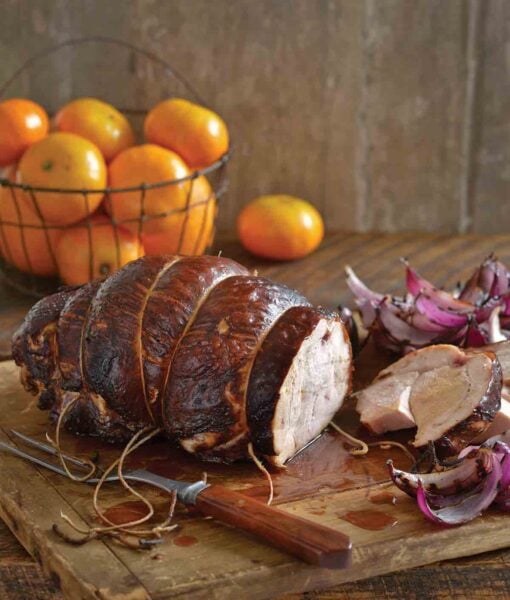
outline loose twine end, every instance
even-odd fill
[[[352,445],[357,446],[357,448],[351,448],[349,451],[351,455],[358,456],[366,455],[369,450],[368,445],[364,441],[357,438],[353,436],[345,431],[332,421],[328,424],[336,431],[348,440],[347,441]]]
[[[152,527],[139,529],[134,528],[150,520],[155,513],[153,504],[142,494],[135,489],[126,481],[123,471],[125,459],[134,451],[161,432],[159,428],[146,427],[135,434],[124,448],[119,458],[114,461],[102,474],[94,490],[93,499],[93,505],[96,515],[105,525],[97,527],[83,526],[77,524],[67,515],[61,511],[61,519],[82,537],[71,536],[54,523],[53,530],[62,540],[74,545],[82,545],[94,539],[109,537],[130,548],[138,550],[145,550],[162,541],[162,536],[178,527],[178,524],[171,524],[175,509],[177,498],[176,492],[171,492],[171,499],[169,508],[166,518],[160,523]],[[117,524],[109,520],[99,503],[99,493],[108,476],[116,468],[121,485],[131,494],[143,502],[147,508],[146,514],[142,517],[131,521],[127,523]],[[94,467],[86,476],[77,477],[69,471],[60,447],[60,430],[65,414],[74,401],[72,401],[64,408],[59,417],[54,441],[47,435],[48,440],[55,449],[69,478],[78,481],[87,481],[95,472],[97,468],[90,460],[90,465]]]
[[[256,455],[254,451],[251,441],[248,445],[248,452],[253,461],[257,467],[265,476],[268,481],[269,489],[269,495],[267,501],[267,505],[271,505],[274,497],[274,490],[273,483],[271,475],[267,469],[264,465]]]
[[[379,447],[384,450],[388,450],[395,447],[401,450],[411,461],[414,465],[415,460],[414,456],[406,446],[399,442],[391,440],[386,440],[367,443],[349,434],[342,429],[335,423],[332,420],[329,425],[348,440],[348,442],[358,447],[356,448],[351,448],[349,451],[351,455],[358,456],[366,455],[369,451],[369,447]]]

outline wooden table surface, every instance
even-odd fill
[[[302,261],[291,263],[273,263],[258,260],[246,254],[233,239],[225,236],[219,238],[215,246],[225,255],[237,259],[262,274],[297,288],[315,303],[333,307],[339,303],[349,304],[351,299],[344,283],[343,264],[350,264],[367,283],[383,291],[397,291],[403,287],[403,269],[398,259],[405,255],[423,275],[430,278],[439,285],[454,285],[457,280],[466,276],[485,256],[494,251],[501,260],[510,266],[510,236],[441,236],[421,234],[355,234],[339,233],[329,236],[315,254]],[[478,555],[474,557],[453,560],[340,586],[327,591],[285,596],[286,600],[301,600],[305,598],[340,599],[413,599],[510,598],[510,549]],[[5,600],[55,600],[62,597],[54,582],[47,578],[38,565],[19,544],[4,524],[0,521],[0,599]],[[7,358],[9,354],[9,338],[16,324],[33,301],[9,289],[4,283],[0,283],[0,358]],[[240,597],[250,597],[247,592]]]

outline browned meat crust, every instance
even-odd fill
[[[57,328],[58,365],[61,378],[60,384],[63,390],[78,391],[82,388],[82,335],[91,303],[100,285],[100,280],[85,285],[74,293],[66,302],[59,316]]]
[[[37,302],[28,313],[23,323],[14,334],[12,344],[12,352],[15,363],[21,367],[21,380],[26,389],[35,395],[39,395],[39,406],[43,409],[51,408],[55,400],[55,393],[52,383],[56,366],[56,338],[57,324],[60,313],[68,299],[75,294],[77,287],[64,289]]]
[[[156,420],[159,424],[162,419],[160,391],[164,384],[175,349],[181,337],[192,321],[193,317],[209,291],[218,283],[229,276],[238,275],[247,275],[248,271],[241,265],[229,259],[209,256],[183,258],[163,273],[154,286],[148,299],[143,317],[142,332],[143,370],[146,395]]]
[[[164,270],[168,269],[178,258],[166,256],[147,256],[130,263],[107,279],[101,286],[92,302],[85,331],[83,361],[83,371],[90,390],[102,398],[108,407],[114,410],[126,420],[143,426],[155,422],[146,401],[143,380],[141,348],[141,325],[146,302],[152,287]]]
[[[133,428],[123,420],[95,394],[91,393],[83,379],[82,366],[82,351],[83,335],[91,303],[101,284],[101,281],[94,281],[84,286],[68,299],[60,314],[57,327],[57,337],[58,375],[55,382],[55,403],[52,408],[52,418],[56,419],[64,405],[71,401],[75,402],[65,415],[65,426],[70,432],[101,437],[111,442],[124,441],[133,435]]]
[[[187,449],[210,459],[234,460],[246,455],[247,437],[247,425],[245,409],[245,397],[251,366],[263,336],[282,313],[293,306],[309,306],[308,301],[297,292],[286,287],[256,276],[236,276],[224,280],[213,289],[200,309],[194,322],[181,341],[173,361],[163,399],[163,412],[166,428],[174,436],[180,438]]]

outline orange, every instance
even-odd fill
[[[166,231],[162,233],[146,234],[142,236],[146,254],[182,254],[187,255],[202,254],[211,242],[213,232],[216,204],[216,200],[211,187],[206,177],[200,175],[193,183],[188,214],[186,219],[186,212],[182,212],[171,217]]]
[[[93,215],[91,219],[91,227],[92,257],[88,227],[86,222],[69,228],[64,231],[56,247],[56,256],[61,279],[68,285],[80,285],[93,279],[106,277],[119,268],[143,255],[143,249],[136,235],[120,227],[117,228],[117,236],[109,218],[103,215]],[[92,273],[90,272],[91,258],[92,260]]]
[[[269,195],[259,197],[244,207],[238,217],[237,226],[240,239],[245,248],[254,254],[261,257],[278,260],[291,260],[304,257],[316,249],[322,241],[324,233],[323,221],[318,211],[307,201],[288,195]]]
[[[0,250],[5,260],[22,271],[41,276],[49,276],[57,274],[57,267],[54,256],[54,251],[57,241],[61,234],[61,229],[47,228],[47,235],[42,228],[26,227],[20,225],[41,226],[42,222],[33,211],[29,210],[27,201],[22,190],[15,188],[0,187]],[[15,168],[11,169],[7,176],[12,182],[15,178]]]
[[[155,106],[147,115],[144,126],[146,140],[170,149],[178,153],[186,162],[190,168],[200,168],[210,165],[219,159],[229,149],[229,134],[225,123],[217,114],[206,108],[183,99],[176,98],[163,101]]]
[[[0,167],[16,162],[29,146],[45,137],[49,128],[49,119],[43,108],[30,100],[22,99],[11,99],[0,103]]]
[[[99,149],[108,163],[123,150],[133,145],[135,140],[133,130],[124,115],[111,105],[98,99],[90,98],[80,98],[69,103],[60,109],[55,118],[55,125],[58,130],[77,134],[93,142]]]
[[[77,190],[101,190],[106,187],[107,177],[106,165],[98,148],[90,141],[71,133],[57,132],[49,135],[29,148],[23,156],[19,164],[18,178],[20,182],[36,187],[60,189],[64,192],[49,191],[39,191],[35,192],[38,205],[45,222],[53,224],[70,224],[80,221],[95,210],[102,200],[103,192],[84,194]]]
[[[145,144],[127,149],[117,156],[109,166],[109,184],[111,188],[124,188],[183,178],[189,175],[189,170],[181,158],[173,152],[152,144]],[[139,231],[139,220],[143,209],[144,215],[155,216],[166,212],[185,208],[190,187],[189,180],[178,184],[167,185],[147,190],[143,193],[139,190],[111,193],[106,203],[107,212],[120,224],[136,233]],[[150,219],[143,221],[143,233],[153,233],[171,230],[175,227],[175,215]]]

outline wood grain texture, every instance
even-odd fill
[[[329,572],[321,572],[317,580],[313,571],[296,569],[296,563],[277,551],[254,542],[247,545],[245,535],[209,521],[202,521],[180,510],[178,516],[182,529],[176,534],[194,537],[199,541],[188,548],[176,546],[171,540],[155,551],[140,556],[112,545],[108,548],[122,563],[136,569],[143,587],[159,590],[153,597],[189,596],[201,598],[201,587],[207,580],[207,597],[238,597],[241,589],[247,597],[267,597],[270,574],[277,573],[280,583],[269,594],[293,600],[308,598],[419,598],[508,597],[510,586],[510,554],[507,550],[372,578],[359,582],[347,582],[328,591],[303,594],[303,590],[334,586],[335,580]],[[379,289],[397,291],[403,288],[403,268],[398,259],[407,254],[420,272],[440,285],[452,285],[493,249],[504,262],[510,263],[510,236],[466,236],[452,237],[429,234],[336,234],[328,238],[318,252],[303,261],[292,263],[275,263],[259,261],[246,254],[233,239],[218,239],[224,255],[239,260],[260,273],[307,292],[312,300],[330,306],[351,300],[343,280],[342,267],[349,262],[369,284]],[[396,492],[397,505],[380,507],[371,505],[366,487],[357,487],[366,474],[354,471],[360,463],[350,463],[349,474],[355,483],[341,489],[324,489],[317,497],[303,489],[308,498],[285,501],[285,487],[279,479],[276,483],[277,502],[284,501],[283,508],[296,514],[334,527],[352,537],[355,549],[354,559],[361,577],[383,572],[403,559],[409,567],[429,561],[487,550],[492,544],[505,545],[507,530],[495,511],[461,529],[438,530],[421,519],[413,502]],[[20,549],[11,551],[0,530],[0,577],[14,600],[31,596],[34,589],[29,578],[42,582],[40,571],[23,560]],[[243,480],[243,492],[263,499],[267,490],[256,470],[247,465],[233,465],[227,473],[220,467],[211,467],[210,480],[234,488]],[[60,502],[68,501],[71,513],[91,522],[90,491],[45,472],[32,480],[44,479],[51,488],[58,490]],[[396,527],[380,531],[365,531],[339,517],[350,510],[362,510],[370,507],[399,517]],[[3,392],[3,426],[19,425],[21,420],[15,413],[10,418],[12,402],[19,406],[19,388],[15,385],[6,397]],[[199,477],[203,466],[198,461],[179,455],[180,476]],[[207,578],[199,582],[182,574],[206,564],[208,572],[221,572],[223,579]],[[37,421],[25,421],[26,432],[42,431],[47,427],[45,415],[30,410],[24,415],[36,415]],[[384,463],[387,453],[378,456],[376,487],[384,485]],[[87,443],[65,437],[66,448],[87,452]],[[40,587],[41,599],[58,598],[48,581]],[[108,506],[122,501],[115,489],[107,489],[104,498]],[[305,487],[310,471],[289,474]],[[169,461],[159,447],[159,457],[152,468],[167,465]],[[154,499],[162,512],[167,505],[166,499],[156,495]],[[9,467],[23,470],[32,468],[17,461]],[[58,517],[53,506],[44,517],[48,520]],[[341,471],[341,462],[329,465],[335,474]],[[102,460],[108,461],[108,449],[99,448]],[[10,476],[0,482],[1,487],[13,480]],[[151,559],[153,554],[162,554],[162,559]],[[455,537],[461,530],[462,542]],[[38,483],[34,493],[41,493]]]
[[[479,83],[477,105],[478,128],[475,133],[477,137],[476,154],[474,158],[473,188],[473,229],[482,232],[506,232],[510,226],[510,215],[507,202],[510,192],[510,123],[508,117],[510,113],[510,4],[502,0],[492,0],[484,5],[483,20],[481,24]]]
[[[214,0],[136,0],[127,3],[122,0],[79,0],[44,3],[27,0],[5,0],[2,6],[0,83],[24,60],[48,46],[68,38],[92,35],[109,35],[138,45],[161,56],[194,85],[208,104],[219,111],[230,125],[235,155],[229,167],[230,191],[219,212],[219,229],[232,228],[240,207],[258,194],[284,192],[309,198],[323,212],[329,230],[421,230],[445,232],[503,232],[509,223],[505,203],[508,192],[508,67],[505,50],[509,24],[509,7],[505,0],[384,0]],[[168,95],[186,95],[186,88],[164,70],[132,52],[112,46],[88,44],[78,49],[60,52],[23,75],[8,95],[30,95],[53,111],[70,97],[95,94],[124,108],[142,111]],[[138,132],[143,119],[133,116]]]
[[[364,83],[361,101],[361,161],[359,174],[363,190],[358,199],[358,229],[452,231],[457,230],[459,217],[458,185],[460,174],[461,135],[465,85],[465,59],[466,3],[420,0],[411,4],[397,0],[382,2],[369,0],[365,3],[363,61]]]
[[[278,501],[283,510],[347,534],[353,541],[353,565],[344,571],[311,567],[249,537],[241,532],[192,514],[184,515],[181,507],[177,514],[180,530],[152,552],[136,553],[109,542],[96,541],[91,545],[74,547],[63,543],[51,531],[52,524],[59,521],[59,513],[62,509],[79,523],[94,523],[90,505],[91,490],[4,454],[0,455],[3,476],[0,482],[0,514],[14,534],[32,554],[40,557],[44,568],[61,587],[66,597],[112,599],[124,595],[135,599],[184,597],[209,598],[238,598],[240,589],[245,589],[247,598],[269,598],[286,593],[321,588],[415,566],[436,560],[468,555],[474,552],[506,547],[510,542],[510,532],[506,526],[507,516],[493,511],[461,528],[442,529],[427,523],[417,509],[414,500],[391,488],[397,503],[384,507],[382,514],[395,526],[376,530],[362,529],[351,523],[348,516],[373,510],[372,496],[388,489],[387,474],[377,483],[372,478],[374,465],[388,456],[388,452],[379,449],[364,459],[364,478],[352,481],[349,468],[343,489],[329,489],[324,486],[291,503],[280,493]],[[4,441],[6,428],[15,421],[24,431],[40,437],[46,427],[36,409],[23,409],[27,396],[19,390],[12,363],[7,362],[0,365],[4,411],[1,417]],[[115,486],[110,486],[102,495],[102,501],[111,506],[126,501],[125,495]],[[210,476],[211,482],[239,486],[240,480],[229,480],[229,467],[218,467]],[[81,453],[88,453],[97,448],[97,441],[80,440]],[[176,460],[163,445],[158,451],[160,459],[171,465]],[[99,450],[102,460],[109,461],[116,451],[101,446]],[[161,510],[161,494],[148,491],[149,495]],[[179,543],[180,535],[194,542],[189,546]],[[253,483],[243,486],[243,494],[249,495]],[[336,452],[342,452],[342,441],[336,438]],[[252,470],[249,465],[239,465],[240,472]],[[308,479],[314,479],[315,465],[308,474]],[[320,451],[314,460],[325,460]],[[313,458],[311,446],[306,452]]]
[[[269,544],[310,564],[333,569],[345,568],[349,566],[351,561],[351,540],[341,532],[324,527],[320,524],[298,516],[292,515],[223,487],[213,485],[202,491],[198,496],[196,503],[197,508],[205,515],[211,516],[223,523],[250,533]]]

